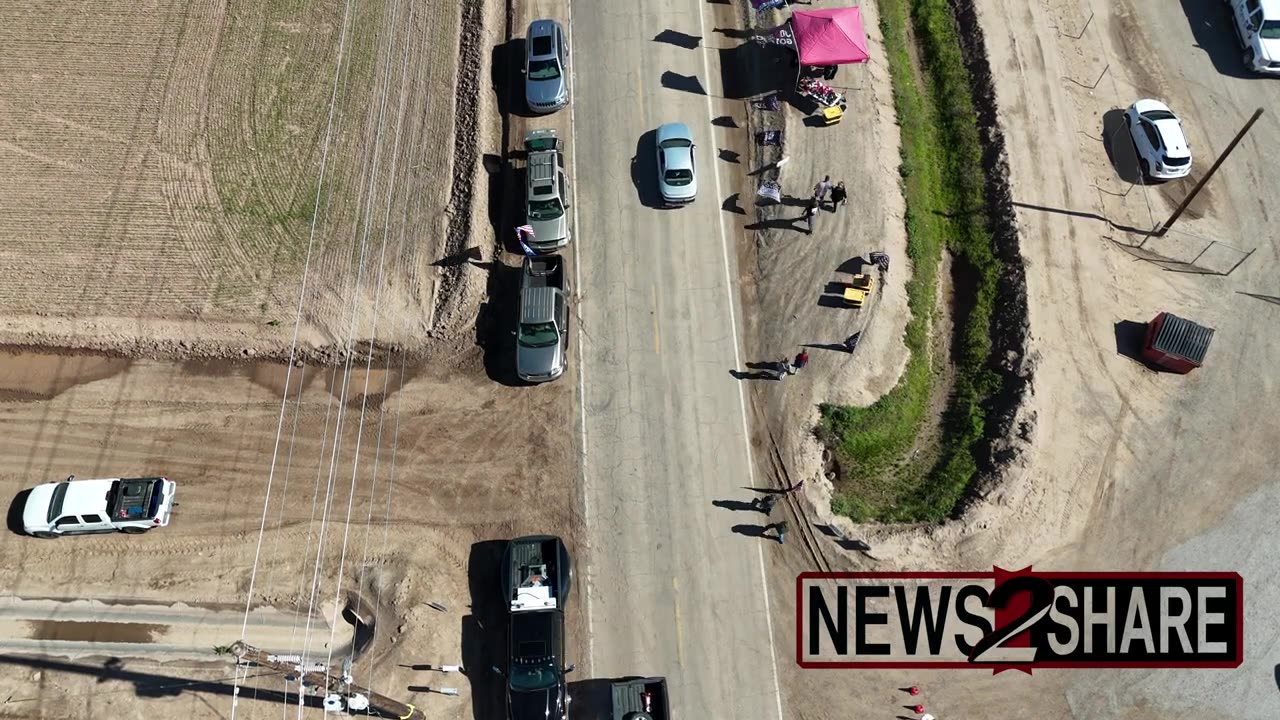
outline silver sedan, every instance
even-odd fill
[[[656,132],[658,183],[661,197],[667,205],[683,205],[693,202],[697,193],[697,185],[694,156],[696,146],[693,141],[689,127],[683,123],[668,123],[659,127]]]

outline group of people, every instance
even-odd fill
[[[754,509],[764,513],[769,518],[780,496],[798,491],[803,485],[803,480],[801,482],[783,491],[774,491],[753,499],[751,504]],[[770,529],[774,531],[779,544],[783,544],[788,527],[786,519],[776,522],[772,522],[765,526],[763,532],[767,534]]]
[[[807,234],[812,234],[814,217],[823,209],[829,194],[830,198],[830,212],[834,213],[840,205],[847,202],[847,192],[844,181],[833,184],[829,175],[815,186],[813,194],[806,205],[803,217],[807,224]]]

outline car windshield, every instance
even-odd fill
[[[564,215],[564,209],[559,200],[555,199],[549,200],[534,200],[529,202],[527,212],[529,219],[538,221],[542,221],[558,219]]]
[[[510,680],[510,685],[513,690],[522,691],[533,691],[549,689],[555,685],[557,681],[555,666],[552,662],[548,661],[537,664],[519,664],[513,665]]]
[[[518,339],[521,345],[532,348],[538,348],[551,346],[557,342],[558,336],[554,323],[531,323],[529,324],[521,324]]]
[[[667,170],[664,177],[667,184],[673,186],[684,186],[690,184],[693,179],[693,174],[691,170],[683,169]]]
[[[46,520],[51,522],[62,514],[65,497],[69,486],[69,482],[64,482],[56,485],[51,500]]]
[[[660,147],[664,149],[689,147],[693,144],[689,140],[678,138],[666,139],[661,143]]]
[[[1180,156],[1182,157],[1165,155],[1163,157],[1163,162],[1166,166],[1175,167],[1187,165],[1191,162],[1190,156]]]
[[[1165,120],[1177,120],[1176,116],[1170,112],[1165,110],[1153,110],[1142,113],[1143,117],[1153,122]]]
[[[543,60],[534,60],[529,63],[528,77],[533,80],[553,80],[560,77],[560,70],[558,65],[555,60],[547,59]]]
[[[1280,20],[1267,20],[1262,23],[1259,34],[1262,39],[1280,39]]]

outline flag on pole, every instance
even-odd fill
[[[532,226],[528,225],[523,225],[516,228],[517,238],[519,243],[526,256],[532,257],[538,255],[525,241],[525,236],[536,240]]]

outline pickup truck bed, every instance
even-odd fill
[[[527,259],[524,265],[524,280],[523,287],[527,289],[550,287],[563,289],[563,261],[560,256],[552,255]]]
[[[507,601],[512,612],[546,609],[558,609],[563,610],[570,583],[570,571],[567,553],[560,538],[546,535],[520,538],[511,541],[505,554]]]
[[[669,703],[665,678],[657,677],[631,679],[613,683],[611,687],[612,699],[612,720],[640,720],[647,717],[653,720],[670,720]]]

